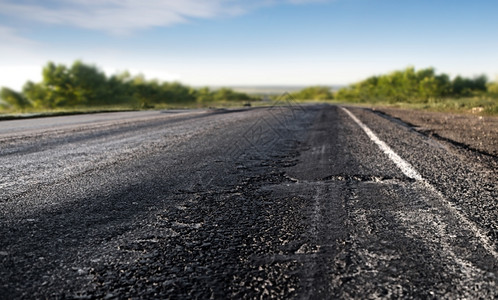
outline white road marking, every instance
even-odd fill
[[[340,108],[347,113],[352,119],[367,135],[400,169],[406,176],[415,180],[420,183],[426,188],[436,194],[441,201],[441,204],[447,208],[452,213],[463,223],[469,227],[469,228],[481,242],[483,247],[498,261],[498,253],[494,248],[493,244],[487,236],[481,232],[479,228],[458,210],[454,206],[451,202],[449,202],[443,194],[421,176],[414,168],[414,167],[403,159],[397,154],[384,142],[377,137],[376,134],[347,109],[343,107]]]
[[[384,142],[377,137],[369,128],[353,115],[350,111],[343,107],[340,107],[345,111],[363,130],[374,143],[396,164],[407,177],[414,179],[418,181],[422,181],[423,179],[421,175],[407,162],[398,155]]]

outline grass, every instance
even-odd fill
[[[244,101],[217,101],[219,102],[201,103],[192,103],[160,104],[149,107],[143,108],[131,105],[111,106],[78,107],[65,108],[47,109],[33,108],[24,110],[6,109],[0,109],[0,120],[10,120],[30,118],[60,116],[95,113],[110,112],[138,111],[143,110],[157,110],[180,109],[218,108],[236,108],[243,107],[248,102]]]
[[[380,101],[370,102],[355,102],[351,103],[332,100],[327,101],[305,100],[292,100],[300,104],[309,103],[328,103],[354,105],[371,107],[376,106],[381,106],[432,111],[494,116],[498,116],[498,98],[493,98],[473,97],[471,98],[451,98],[425,103],[408,103],[404,102],[398,103],[393,103]],[[199,103],[194,102],[192,103],[159,104],[148,108],[141,108],[130,106],[77,107],[73,108],[59,108],[50,110],[32,109],[23,111],[9,110],[0,110],[0,120],[8,120],[32,117],[43,117],[82,114],[106,112],[111,112],[134,111],[152,109],[156,110],[179,109],[220,108],[240,108],[249,102],[245,101],[217,101],[219,102]],[[278,105],[278,101],[275,100],[271,101],[251,101],[251,106],[267,106]],[[286,101],[281,101],[281,105],[285,105]]]
[[[453,113],[466,114],[471,114],[483,116],[498,116],[498,98],[492,98],[470,97],[468,98],[451,98],[443,99],[426,103],[416,103],[402,102],[394,103],[386,101],[356,102],[350,103],[346,102],[334,101],[336,103],[354,105],[371,107],[378,106],[390,107],[406,109],[426,110],[429,111]]]
[[[348,105],[372,107],[377,106],[391,107],[409,109],[423,110],[432,111],[453,113],[495,116],[498,115],[498,96],[488,95],[480,95],[480,96],[456,98],[447,98],[434,100],[423,103],[414,101],[400,102],[383,101],[378,99],[358,101],[328,100],[321,101],[315,100],[292,100],[300,103],[330,103]]]
[[[131,107],[123,106],[103,106],[101,107],[84,107],[68,108],[46,109],[30,109],[22,111],[20,110],[0,110],[0,120],[10,120],[30,118],[41,117],[63,116],[70,115],[85,114],[107,112],[112,112],[133,111],[138,110]]]
[[[451,98],[447,99],[440,100],[436,102],[422,103],[402,103],[391,105],[397,107],[411,109],[418,109],[441,112],[460,113],[467,113],[479,115],[498,115],[498,99],[484,98]]]

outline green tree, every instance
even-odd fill
[[[52,108],[77,104],[77,100],[72,87],[70,78],[68,68],[62,64],[56,65],[52,62],[50,62],[42,69],[42,83],[46,88],[46,94],[44,106]]]
[[[196,100],[195,94],[193,94],[191,88],[183,85],[177,82],[168,83],[166,82],[161,85],[162,102],[167,103],[194,103]]]
[[[152,107],[158,90],[154,90],[154,86],[146,81],[144,75],[138,75],[133,78],[132,84],[133,88],[134,96],[138,101],[140,107],[145,108]]]
[[[331,92],[329,87],[321,86],[312,86],[303,89],[295,93],[290,94],[296,99],[305,100],[329,100],[333,99],[333,95]]]
[[[473,79],[468,78],[464,78],[458,75],[452,82],[452,91],[455,96],[470,96],[473,94],[480,92],[485,92],[487,89],[486,85],[487,83],[487,77],[484,75],[474,77]]]
[[[487,87],[488,92],[493,96],[498,96],[498,76],[495,81],[488,84]]]
[[[198,103],[208,103],[214,101],[214,96],[212,91],[207,87],[203,87],[203,88],[198,89],[195,94],[196,99]]]
[[[94,65],[89,65],[77,60],[69,68],[62,64],[56,64],[50,61],[42,68],[42,81],[38,83],[28,81],[24,86],[21,94],[8,89],[3,92],[3,106],[7,105],[26,108],[32,105],[37,108],[53,109],[59,107],[66,107],[112,105],[129,105],[135,107],[151,107],[156,104],[169,103],[188,104],[197,102],[207,102],[217,100],[247,100],[251,98],[247,95],[235,92],[229,89],[224,89],[214,92],[206,88],[198,90],[181,84],[177,82],[160,82],[156,80],[146,80],[143,75],[132,77],[129,73],[125,72],[108,77]]]
[[[41,83],[33,83],[32,81],[28,81],[23,87],[23,92],[24,96],[32,102],[34,107],[37,108],[49,108],[48,102],[50,102],[46,99],[48,98],[48,92],[46,86]]]
[[[134,87],[132,83],[133,78],[131,76],[128,72],[124,72],[112,76],[107,80],[106,89],[105,99],[105,103],[111,105],[115,105],[119,104],[123,105],[139,106],[138,99],[134,95]]]
[[[458,76],[451,82],[447,74],[436,75],[434,68],[423,69],[416,71],[412,66],[404,70],[391,72],[391,73],[384,75],[370,77],[363,81],[354,84],[340,90],[336,94],[336,98],[341,100],[356,101],[368,101],[372,102],[381,101],[386,101],[391,103],[404,102],[412,102],[421,103],[431,101],[435,101],[444,97],[453,96],[467,96],[486,91],[486,86],[487,78],[484,76],[479,76],[472,79],[465,78]]]
[[[13,107],[21,110],[25,110],[27,108],[32,106],[30,101],[21,93],[19,93],[11,89],[4,87],[3,86],[0,90],[0,97],[4,102]]]
[[[107,94],[108,82],[105,74],[96,68],[98,67],[85,64],[80,61],[75,61],[68,71],[69,80],[68,85],[68,93],[71,93],[70,99],[74,99],[72,103],[67,103],[70,105],[86,105],[90,106],[111,104],[107,102],[109,94]]]
[[[217,90],[216,90],[213,95],[214,100],[219,101],[247,101],[251,100],[251,97],[244,93],[242,93],[236,92],[231,89],[227,88],[221,88]]]

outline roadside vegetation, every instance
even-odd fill
[[[291,93],[290,96],[298,100],[330,100],[334,99],[334,96],[330,88],[325,86],[311,86],[294,93]]]
[[[472,78],[456,77],[452,79],[446,74],[437,74],[433,68],[417,70],[411,67],[383,75],[373,76],[344,88],[334,91],[329,86],[311,86],[298,91],[283,95],[252,94],[240,93],[228,88],[222,88],[213,90],[207,87],[194,88],[175,82],[162,82],[158,80],[146,80],[143,75],[132,76],[129,72],[108,76],[95,66],[76,61],[70,67],[50,62],[42,69],[42,81],[37,83],[28,81],[20,92],[4,87],[0,91],[0,113],[64,113],[149,109],[212,107],[237,107],[251,103],[257,105],[271,105],[277,100],[281,100],[286,98],[301,102],[306,101],[329,101],[362,105],[391,106],[441,111],[470,112],[479,114],[498,115],[498,79],[492,83],[483,75]],[[271,101],[260,101],[266,99]]]
[[[446,111],[470,112],[484,114],[498,114],[498,80],[494,82],[489,82],[486,76],[482,75],[471,78],[466,78],[458,76],[451,80],[447,74],[437,74],[433,68],[422,69],[417,71],[410,67],[403,70],[393,72],[385,75],[373,76],[337,91],[334,96],[337,101],[352,103],[383,105]]]
[[[198,89],[183,85],[177,82],[161,82],[157,80],[146,80],[143,75],[133,76],[127,72],[115,75],[109,77],[95,66],[86,64],[80,61],[76,61],[69,67],[62,64],[55,64],[49,61],[42,71],[42,81],[37,83],[28,81],[20,92],[4,87],[0,91],[0,112],[34,112],[115,110],[179,107],[202,107],[220,103],[224,106],[239,105],[254,99],[245,93],[239,93],[227,88],[212,90],[206,87]]]

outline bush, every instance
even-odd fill
[[[123,105],[135,107],[150,108],[157,104],[178,104],[205,103],[215,101],[233,101],[238,100],[245,101],[252,100],[247,94],[239,93],[227,88],[223,88],[216,91],[210,91],[207,87],[197,90],[176,82],[160,82],[156,80],[147,80],[141,75],[133,77],[127,72],[108,77],[95,66],[86,64],[80,61],[75,61],[71,67],[67,67],[61,64],[57,65],[49,61],[42,71],[42,81],[38,83],[29,82],[25,84],[21,93],[16,92],[7,88],[1,88],[1,97],[3,105],[23,110],[32,106],[38,109],[52,109],[62,107],[94,107]]]
[[[412,66],[403,70],[393,72],[385,75],[373,76],[362,81],[340,90],[336,94],[336,99],[357,102],[380,102],[397,103],[401,102],[408,103],[431,103],[436,102],[443,98],[450,97],[456,98],[461,97],[481,95],[486,92],[487,77],[483,75],[470,79],[457,76],[452,82],[447,74],[443,74],[437,75],[433,68],[429,68],[416,71]]]
[[[291,95],[294,99],[303,100],[329,100],[333,99],[333,95],[329,87],[321,86],[311,86],[294,93],[291,93]]]

